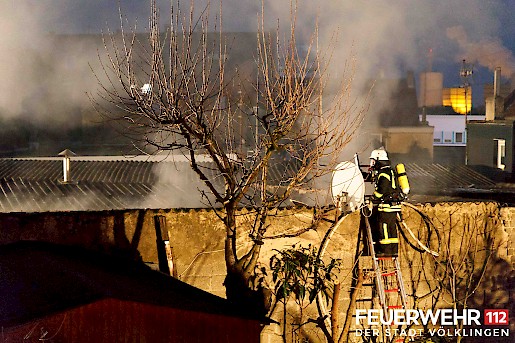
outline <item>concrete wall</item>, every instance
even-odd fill
[[[21,240],[38,240],[70,245],[78,245],[103,251],[118,253],[140,259],[158,270],[159,266],[155,222],[155,216],[164,216],[171,246],[173,250],[177,275],[183,281],[220,296],[225,296],[223,281],[226,273],[223,246],[225,234],[223,225],[213,212],[208,210],[126,210],[122,211],[78,212],[16,213],[0,213],[0,245]],[[280,228],[269,230],[271,235],[305,229],[309,226],[312,216],[312,209],[291,209],[277,212],[272,226]],[[248,231],[251,215],[247,210],[241,210],[238,219],[240,223]],[[247,233],[238,240],[238,246],[244,249],[252,244]],[[273,245],[277,247],[282,247],[279,242],[290,244],[291,240],[276,239]],[[262,256],[268,256],[266,251]],[[315,239],[308,234],[311,240]]]
[[[223,284],[225,269],[223,249],[224,229],[216,215],[210,210],[127,210],[96,212],[22,213],[0,214],[0,244],[23,240],[40,240],[73,245],[80,245],[104,251],[111,251],[139,258],[158,269],[158,257],[154,219],[156,215],[164,217],[174,254],[177,274],[180,279],[197,287],[221,296],[225,295]],[[501,207],[496,203],[443,203],[418,205],[419,209],[428,215],[441,233],[443,240],[450,237],[452,249],[459,249],[459,238],[463,236],[462,229],[479,223],[480,239],[475,241],[479,248],[478,259],[483,256],[485,244],[495,249],[487,264],[482,286],[478,288],[471,302],[479,307],[486,306],[513,309],[515,302],[515,207]],[[279,211],[274,218],[267,236],[275,239],[266,239],[262,249],[261,262],[266,265],[276,249],[284,248],[296,244],[319,246],[330,224],[323,223],[317,229],[305,230],[310,225],[313,214],[311,209],[299,208]],[[350,282],[349,273],[352,267],[356,246],[360,218],[357,212],[347,217],[333,235],[323,258],[341,258],[343,263],[341,274],[345,284]],[[434,259],[427,254],[417,255],[405,244],[401,244],[403,271],[409,294],[421,296],[431,287],[435,287],[435,277],[426,272],[435,266]],[[426,234],[420,217],[412,209],[404,208],[403,214],[409,227],[423,240]],[[238,218],[240,224],[248,230],[252,217],[248,211],[242,210]],[[237,243],[243,249],[252,243],[244,233]],[[417,299],[419,306],[431,306],[432,298]],[[348,288],[342,284],[343,309],[348,298]],[[434,234],[429,242],[432,249],[441,248]],[[296,232],[304,232],[297,237],[287,237]],[[486,231],[489,239],[483,238]]]
[[[433,157],[433,132],[434,128],[431,126],[422,126],[418,127],[391,127],[382,129],[382,135],[386,150],[390,153],[395,154],[414,154],[419,155],[423,154],[425,159],[430,161]]]
[[[404,283],[408,297],[408,307],[426,309],[452,306],[452,298],[449,292],[440,292],[441,287],[450,289],[449,281],[452,277],[458,284],[456,295],[459,300],[467,299],[468,306],[475,309],[494,308],[509,309],[513,313],[515,307],[515,208],[502,207],[493,203],[445,203],[416,205],[418,209],[428,215],[438,234],[433,229],[429,240],[427,229],[419,214],[411,208],[403,207],[403,216],[407,225],[419,239],[441,255],[436,258],[427,253],[418,253],[402,239],[399,250]],[[341,285],[340,304],[340,323],[344,323],[349,305],[353,263],[360,217],[356,212],[346,218],[334,233],[324,253],[324,257],[341,258],[343,262],[339,277]],[[319,334],[319,330],[305,325],[303,335],[311,337]],[[361,287],[359,298],[370,298],[370,287]],[[362,262],[364,267],[372,267],[365,256]],[[515,321],[512,317],[510,324],[511,330],[515,330]],[[270,332],[270,336],[277,337],[277,332]],[[364,283],[374,283],[372,277]],[[456,272],[452,275],[451,264]],[[468,272],[473,269],[473,276]],[[483,263],[487,267],[482,270]],[[473,281],[467,285],[468,279]],[[281,318],[278,313],[275,318]],[[477,280],[481,280],[478,287]]]
[[[515,294],[515,281],[513,249],[509,250],[514,243],[510,240],[514,238],[515,231],[511,220],[507,220],[515,209],[511,208],[503,208],[495,203],[448,203],[450,204],[420,205],[420,209],[429,216],[439,234],[438,239],[434,234],[430,241],[430,247],[440,253],[440,257],[432,258],[428,254],[422,255],[415,253],[410,249],[403,250],[403,263],[408,261],[412,263],[411,269],[406,269],[407,278],[414,282],[411,284],[413,294],[422,295],[426,289],[436,286],[435,282],[440,282],[442,278],[441,269],[452,263],[457,271],[455,276],[458,280],[462,279],[460,287],[465,288],[469,272],[472,268],[475,274],[473,283],[480,278],[481,282],[477,289],[470,288],[470,297],[468,301],[470,306],[481,308],[487,307],[500,308],[513,307],[513,301]],[[415,232],[424,232],[418,229],[423,227],[415,213],[406,211],[406,220],[409,226],[413,228]],[[428,268],[437,272],[426,273],[423,278],[414,274]],[[419,299],[419,305],[428,306],[433,299]],[[451,300],[445,297],[436,301],[438,305],[445,306],[445,300]],[[487,264],[485,270],[481,273],[483,263]],[[459,297],[465,297],[463,290]],[[422,234],[421,239],[426,237]]]

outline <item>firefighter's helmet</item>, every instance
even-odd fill
[[[371,162],[372,160],[377,161],[387,161],[389,160],[388,155],[386,151],[382,146],[381,148],[373,150],[371,153],[370,158]]]

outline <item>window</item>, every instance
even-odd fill
[[[444,106],[451,106],[456,112],[461,114],[470,113],[472,105],[472,89],[470,85],[466,87],[450,88],[444,88],[442,94],[443,100],[442,102]]]
[[[493,163],[495,167],[500,169],[503,170],[505,169],[505,156],[506,152],[505,149],[506,145],[506,141],[503,139],[494,139],[494,146]]]
[[[453,132],[451,131],[444,131],[443,134],[444,143],[452,143],[453,141]]]
[[[434,143],[441,143],[442,141],[443,132],[441,131],[434,131],[434,135],[433,140]]]
[[[455,142],[458,143],[463,143],[463,133],[461,132],[456,132],[455,135]]]

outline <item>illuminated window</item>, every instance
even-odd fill
[[[472,89],[469,85],[469,87],[459,88],[444,88],[442,93],[443,99],[442,106],[451,106],[456,113],[465,114],[465,112],[470,113],[472,104]]]

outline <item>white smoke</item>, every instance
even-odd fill
[[[43,40],[44,32],[39,29],[43,24],[40,20],[40,15],[30,18],[27,14],[30,10],[34,10],[34,14],[40,12],[42,8],[36,7],[31,7],[21,4],[17,4],[13,1],[3,1],[0,5],[0,110],[4,114],[15,114],[20,112],[25,99],[24,94],[28,93],[27,88],[31,88],[37,81],[31,66],[33,62],[33,58],[36,58],[44,47]]]
[[[188,161],[184,159],[177,161],[173,156],[169,156],[167,160],[175,162],[165,162],[156,164],[153,170],[157,177],[157,182],[153,187],[151,196],[145,199],[143,203],[137,205],[151,208],[155,208],[164,203],[169,204],[169,208],[209,208],[211,205],[216,206],[210,192],[205,184],[201,181],[196,173],[192,170]],[[200,168],[206,173],[206,169],[201,165]],[[207,170],[212,169],[210,165]]]
[[[118,9],[117,1],[29,0],[2,0],[0,4],[0,118],[28,117],[33,123],[61,123],[77,121],[76,108],[85,107],[91,104],[85,92],[93,92],[97,87],[97,82],[89,64],[98,69],[97,51],[101,46],[100,32],[110,26],[115,30],[119,28]],[[140,1],[122,1],[122,6],[131,6],[127,15],[131,26],[135,24],[135,17],[143,18],[142,31],[148,21],[148,4]],[[84,38],[86,34],[96,34],[96,42]],[[72,35],[81,34],[83,38],[73,41]],[[80,121],[69,125],[80,125]]]
[[[469,0],[437,1],[413,0],[379,1],[347,1],[335,0],[315,2],[306,0],[300,0],[298,6],[298,27],[307,32],[313,32],[314,23],[318,21],[320,33],[320,42],[322,46],[327,45],[334,32],[338,32],[338,41],[335,46],[335,53],[333,61],[334,73],[338,72],[346,58],[354,52],[358,65],[356,81],[379,77],[393,78],[404,77],[407,69],[422,71],[427,65],[427,50],[432,49],[436,61],[447,61],[451,63],[466,56],[467,60],[477,59],[481,64],[486,57],[500,64],[510,64],[513,59],[511,51],[503,46],[503,42],[498,38],[504,28],[498,21],[498,13],[504,10],[509,12],[510,6],[507,2],[495,1]],[[265,10],[272,17],[287,18],[290,12],[289,1],[268,1]],[[459,25],[474,39],[469,39],[466,47],[475,49],[465,49],[461,41],[457,44],[455,39],[446,36],[447,30]]]
[[[512,51],[505,47],[500,39],[495,37],[483,38],[476,40],[470,40],[463,26],[455,26],[447,29],[447,36],[458,43],[460,50],[456,57],[457,61],[465,60],[470,63],[477,64],[486,67],[491,71],[494,71],[496,67],[501,67],[502,73],[511,77],[515,72],[515,58]]]
[[[324,51],[333,48],[330,73],[335,78],[341,77],[344,63],[353,57],[357,60],[353,88],[361,91],[372,79],[404,77],[407,70],[422,71],[428,63],[427,50],[432,49],[435,63],[455,62],[464,58],[490,67],[501,66],[504,75],[513,73],[513,54],[498,37],[511,25],[499,23],[498,18],[510,19],[509,15],[499,16],[510,11],[510,1],[458,0],[395,0],[391,1],[311,0],[298,0],[296,10],[298,39],[308,43],[317,22],[319,27],[319,48]],[[96,62],[96,51],[73,49],[70,57],[67,46],[57,47],[49,41],[50,33],[63,34],[99,33],[108,27],[114,30],[119,29],[118,1],[107,0],[76,1],[72,0],[4,0],[0,4],[0,115],[13,117],[25,112],[35,117],[41,112],[57,112],[54,108],[70,106],[75,102],[88,101],[83,94],[96,86],[88,64]],[[223,31],[256,31],[261,11],[261,1],[249,0],[222,0]],[[289,1],[264,0],[265,28],[272,31],[278,25],[287,29],[292,8]],[[123,0],[121,4],[123,13],[131,25],[138,23],[138,30],[143,31],[148,25],[149,1]],[[158,0],[163,25],[167,24],[170,4],[177,1]],[[220,7],[218,1],[211,1],[212,25],[219,25],[215,17]],[[195,0],[195,14],[204,11],[207,0]],[[41,69],[52,69],[52,80],[42,80]],[[184,15],[188,14],[189,0],[182,1]],[[74,84],[62,84],[62,75],[68,80],[76,80]],[[51,105],[41,105],[51,100]]]

